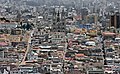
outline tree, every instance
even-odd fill
[[[28,23],[23,25],[22,25],[21,29],[22,28],[26,30],[31,30],[34,26],[33,22],[32,24]]]

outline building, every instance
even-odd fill
[[[18,24],[16,23],[0,23],[0,28],[16,28]]]
[[[53,23],[51,27],[52,27],[51,32],[52,40],[51,38],[52,43],[64,43],[65,41],[66,25],[65,22],[65,15],[64,8],[60,7],[56,8],[54,8],[53,11]]]
[[[104,74],[104,70],[95,68],[90,68],[89,71],[88,69],[86,74]]]
[[[88,8],[85,7],[81,9],[82,21],[84,25],[87,21],[86,19],[89,12],[88,13]]]
[[[120,18],[120,13],[117,13],[110,15],[110,27],[113,27],[117,29],[120,28],[120,20],[119,22]]]
[[[52,38],[51,39],[52,43],[65,43],[65,38],[66,40],[65,35],[65,33],[59,32],[52,32],[51,34]]]
[[[53,13],[53,19],[52,32],[65,32],[66,31],[65,28],[66,30],[65,22],[64,17],[65,19],[64,15],[64,11],[59,8],[59,9],[54,10]]]

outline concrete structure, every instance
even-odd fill
[[[52,32],[65,32],[66,30],[65,20],[64,13],[63,9],[59,8],[58,9],[54,9],[53,12],[53,19]]]

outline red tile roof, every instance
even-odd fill
[[[0,46],[7,46],[8,44],[4,42],[0,42]]]
[[[85,57],[85,55],[83,54],[77,54],[74,56],[79,57]]]
[[[102,34],[105,36],[112,36],[116,35],[116,33],[108,32],[103,32]]]

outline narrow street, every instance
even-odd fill
[[[33,30],[29,32],[29,35],[27,47],[24,57],[21,63],[20,64],[20,65],[24,65],[26,60],[26,58],[28,54],[30,49],[31,39],[31,34],[33,34],[34,30]]]

